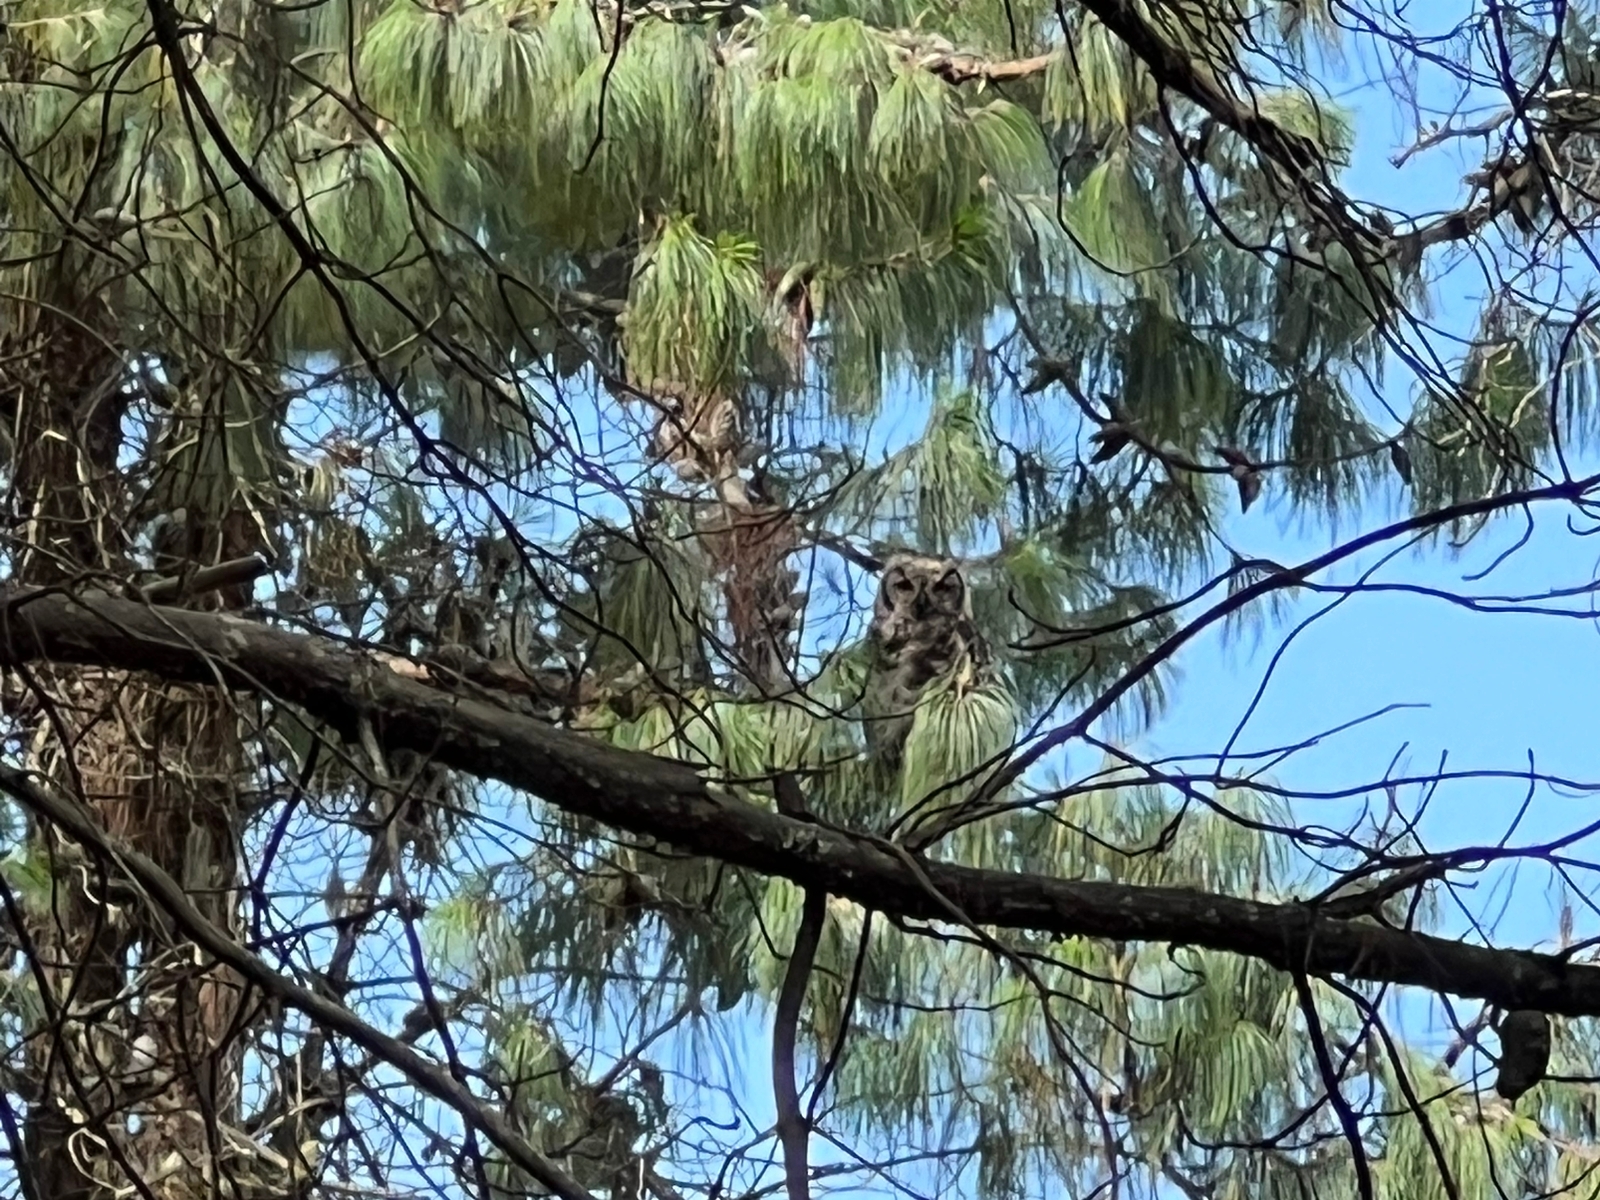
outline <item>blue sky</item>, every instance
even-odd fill
[[[1587,712],[1600,666],[1600,631],[1592,621],[1558,617],[1469,613],[1436,599],[1390,593],[1356,597],[1302,632],[1280,662],[1239,743],[1242,751],[1297,742],[1318,732],[1393,705],[1410,705],[1347,731],[1289,761],[1274,773],[1280,782],[1306,789],[1333,789],[1380,777],[1402,751],[1397,771],[1428,772],[1446,752],[1454,769],[1526,770],[1530,754],[1541,771],[1600,783],[1600,763]],[[1229,739],[1252,702],[1283,635],[1327,600],[1314,597],[1300,603],[1252,638],[1227,642],[1218,630],[1202,635],[1178,660],[1183,673],[1166,716],[1138,740],[1137,748],[1151,753],[1213,753]],[[1535,593],[1589,582],[1600,563],[1600,539],[1581,538],[1563,527],[1566,512],[1544,512],[1532,537],[1484,580],[1468,583],[1464,577],[1488,566],[1522,534],[1516,518],[1499,522],[1458,558],[1436,543],[1387,567],[1382,579],[1441,589],[1501,593]],[[1370,89],[1344,97],[1359,108],[1357,159],[1345,182],[1355,196],[1411,212],[1452,207],[1463,198],[1461,175],[1479,165],[1475,143],[1422,156],[1396,170],[1387,158],[1405,138],[1388,93]],[[1527,785],[1515,779],[1453,782],[1440,790],[1421,829],[1430,850],[1497,841],[1524,800]],[[1497,935],[1505,945],[1533,946],[1555,933],[1554,902],[1544,872],[1522,871],[1511,890],[1486,878],[1470,901],[1475,912],[1497,916]],[[1229,536],[1239,550],[1285,561],[1310,557],[1334,541],[1326,530],[1298,528],[1273,501],[1270,490],[1262,503],[1232,523]],[[1514,842],[1543,841],[1600,817],[1595,797],[1538,790]],[[745,1027],[749,1040],[734,1048],[744,1059],[745,1100],[756,1123],[771,1119],[771,1093],[766,1071],[768,1014],[762,1011]],[[1436,291],[1448,300],[1438,318],[1465,333],[1477,306],[1481,278],[1469,259]],[[1347,536],[1398,516],[1404,499],[1397,494],[1376,500],[1341,530]],[[1351,803],[1299,804],[1300,816],[1337,825],[1350,818]],[[1400,410],[1409,408],[1411,381],[1398,369],[1389,379]],[[1419,1008],[1406,1010],[1408,1038],[1425,1040],[1427,1015]],[[1372,557],[1334,572],[1332,582],[1351,581]],[[702,1116],[717,1115],[718,1098],[692,1102]],[[834,1158],[819,1142],[815,1161]]]
[[[1409,706],[1366,722],[1296,756],[1273,772],[1277,781],[1298,788],[1331,790],[1384,776],[1435,771],[1445,754],[1451,770],[1539,771],[1600,784],[1600,760],[1587,711],[1600,667],[1600,628],[1589,618],[1470,612],[1434,598],[1392,592],[1356,596],[1301,631],[1279,660],[1239,742],[1240,750],[1295,744],[1324,730],[1395,705]],[[1376,579],[1466,594],[1526,595],[1589,584],[1600,565],[1600,542],[1567,529],[1568,509],[1537,512],[1531,537],[1519,513],[1492,524],[1457,556],[1440,540],[1398,557]],[[1251,637],[1228,639],[1217,629],[1202,635],[1179,658],[1183,674],[1169,711],[1138,743],[1147,754],[1216,753],[1245,717],[1286,634],[1332,598],[1312,595]],[[1467,199],[1461,176],[1482,165],[1483,141],[1457,143],[1392,166],[1388,157],[1413,139],[1389,93],[1380,83],[1340,97],[1358,112],[1357,153],[1345,183],[1353,197],[1413,213],[1451,209]],[[1528,795],[1525,780],[1454,781],[1439,788],[1419,829],[1429,850],[1499,842]],[[1555,938],[1557,901],[1547,869],[1527,866],[1485,875],[1463,901],[1493,929],[1497,944],[1534,948]],[[1404,514],[1399,490],[1374,500],[1335,537],[1327,530],[1303,528],[1270,500],[1233,522],[1229,534],[1239,551],[1291,563]],[[1538,788],[1509,844],[1523,846],[1565,834],[1600,816],[1597,797]],[[1463,256],[1436,285],[1438,323],[1455,333],[1469,335],[1485,287],[1482,270]],[[1350,803],[1302,801],[1296,816],[1339,825],[1355,812]],[[1401,368],[1387,383],[1396,411],[1409,411],[1416,381]],[[1421,1006],[1406,1006],[1407,1038],[1429,1041],[1428,1018]],[[1349,584],[1377,560],[1371,554],[1323,578]],[[1447,904],[1442,913],[1451,932],[1465,933],[1463,913]],[[1582,475],[1600,465],[1592,452],[1574,457],[1573,472]],[[1592,935],[1600,924],[1579,905],[1577,933]],[[1468,581],[1505,556],[1487,577]],[[1438,346],[1448,358],[1456,349],[1441,339]]]
[[[1589,678],[1600,671],[1600,632],[1586,619],[1467,612],[1433,598],[1389,593],[1357,596],[1296,635],[1238,741],[1240,752],[1293,743],[1393,705],[1410,705],[1356,727],[1290,759],[1273,773],[1277,781],[1298,788],[1331,790],[1397,773],[1427,774],[1446,753],[1453,769],[1527,770],[1530,752],[1540,770],[1577,779],[1600,778],[1585,717]],[[1329,599],[1311,596],[1259,631],[1229,640],[1214,629],[1184,650],[1169,711],[1134,747],[1149,754],[1217,753],[1245,714],[1284,635]],[[1384,569],[1381,581],[1484,594],[1533,593],[1585,583],[1594,576],[1600,545],[1565,529],[1566,513],[1551,509],[1538,519],[1535,534],[1484,579],[1467,583],[1521,537],[1518,517],[1492,525],[1458,557],[1439,541],[1403,555]],[[1481,163],[1481,142],[1443,148],[1393,168],[1388,160],[1413,132],[1397,125],[1392,94],[1373,84],[1340,97],[1358,113],[1357,158],[1344,182],[1354,197],[1413,213],[1453,208],[1466,197],[1461,178]],[[1453,782],[1439,790],[1420,829],[1429,850],[1497,842],[1526,796],[1525,782],[1501,779]],[[1508,893],[1505,872],[1485,877],[1465,899],[1476,915],[1488,916],[1501,943],[1532,947],[1556,932],[1555,907],[1546,872],[1523,869]],[[1270,486],[1264,501],[1231,523],[1229,537],[1238,550],[1288,562],[1313,556],[1337,540],[1326,528],[1305,528],[1273,502]],[[742,1026],[730,1050],[742,1061],[733,1071],[750,1119],[760,1124],[773,1118],[767,1064],[770,1013],[761,1009]],[[1518,845],[1545,840],[1600,816],[1600,803],[1540,790],[1512,840]],[[1446,301],[1435,317],[1446,327],[1468,335],[1481,298],[1482,276],[1467,258],[1435,290]],[[1339,533],[1347,538],[1405,513],[1407,499],[1398,490],[1347,516]],[[1415,1045],[1447,1034],[1421,1002],[1403,1009],[1403,1034]],[[886,412],[874,437],[897,438],[922,424],[921,403],[908,400],[899,412]],[[1357,811],[1350,802],[1301,802],[1296,814],[1309,820],[1341,826]],[[1414,382],[1399,368],[1388,377],[1389,395],[1398,411],[1410,409]],[[1326,582],[1351,582],[1376,560],[1370,555],[1323,577]],[[820,1141],[813,1149],[817,1163],[836,1157]],[[1459,931],[1465,922],[1446,906],[1446,925]],[[1438,349],[1448,359],[1457,349],[1442,341]]]
[[[1391,705],[1410,705],[1340,734],[1276,769],[1276,780],[1297,788],[1329,790],[1379,778],[1395,762],[1396,773],[1427,773],[1448,752],[1453,769],[1526,770],[1531,752],[1538,769],[1576,779],[1600,778],[1587,719],[1588,680],[1600,671],[1600,632],[1591,621],[1557,617],[1469,613],[1436,599],[1391,593],[1357,596],[1301,632],[1282,657],[1238,744],[1241,751],[1293,743]],[[1150,754],[1214,753],[1234,735],[1286,633],[1328,600],[1312,596],[1258,632],[1229,642],[1216,630],[1200,636],[1177,660],[1182,672],[1168,712],[1134,747]],[[1567,514],[1550,510],[1538,521],[1535,534],[1483,581],[1464,582],[1514,543],[1523,532],[1517,518],[1496,523],[1457,558],[1438,542],[1390,563],[1380,578],[1445,590],[1503,594],[1540,592],[1590,581],[1600,558],[1600,541],[1578,537],[1562,526]],[[1391,96],[1371,88],[1342,97],[1358,109],[1357,158],[1345,182],[1354,196],[1413,212],[1451,208],[1465,198],[1460,177],[1477,166],[1477,143],[1420,156],[1397,171],[1387,158],[1410,134],[1397,126]],[[1525,783],[1503,779],[1452,783],[1439,790],[1421,830],[1430,850],[1498,841],[1525,797]],[[1238,550],[1288,562],[1312,556],[1335,541],[1326,529],[1303,529],[1273,502],[1270,486],[1264,501],[1233,522],[1228,535]],[[1505,944],[1533,946],[1556,930],[1547,874],[1523,870],[1516,879],[1516,903],[1496,927]],[[744,1063],[729,1073],[745,1085],[742,1099],[758,1124],[772,1118],[766,1063],[769,1014],[755,1014],[731,1049]],[[1592,820],[1600,811],[1594,798],[1538,792],[1514,839],[1518,843],[1541,841]],[[1465,334],[1476,311],[1482,279],[1468,259],[1436,290],[1449,299],[1438,319]],[[1346,537],[1400,516],[1406,499],[1397,492],[1350,516],[1340,532]],[[1302,802],[1297,815],[1337,826],[1349,820],[1354,804]],[[1475,912],[1495,915],[1504,906],[1505,888],[1485,880],[1470,899]],[[1397,410],[1410,409],[1412,381],[1399,369],[1388,380]],[[1406,1008],[1407,1038],[1427,1040],[1428,1017],[1421,1007]],[[1327,581],[1349,582],[1374,561],[1371,557],[1334,572]],[[834,1157],[818,1144],[816,1161]]]
[[[1182,672],[1167,713],[1134,744],[1143,754],[1216,754],[1250,713],[1238,742],[1239,752],[1291,744],[1393,706],[1401,706],[1297,754],[1272,772],[1276,782],[1307,790],[1334,790],[1392,775],[1430,774],[1447,754],[1449,770],[1519,772],[1530,768],[1571,779],[1600,779],[1587,708],[1600,667],[1600,631],[1577,601],[1571,617],[1466,611],[1439,598],[1388,592],[1356,596],[1303,628],[1278,660],[1258,702],[1257,693],[1286,636],[1332,598],[1309,596],[1252,633],[1227,637],[1220,628],[1201,635],[1177,660]],[[1600,563],[1600,540],[1580,537],[1566,527],[1567,510],[1537,512],[1531,537],[1517,514],[1489,526],[1458,554],[1440,539],[1389,562],[1375,580],[1471,595],[1527,595],[1588,584]],[[1461,177],[1481,164],[1482,142],[1443,148],[1393,168],[1388,159],[1413,133],[1398,124],[1391,94],[1375,85],[1343,97],[1358,112],[1358,151],[1345,183],[1354,197],[1413,213],[1452,209],[1467,198]],[[1419,831],[1430,851],[1499,842],[1528,797],[1525,780],[1502,778],[1449,782],[1434,794]],[[1348,516],[1338,533],[1303,524],[1270,498],[1233,522],[1227,533],[1239,552],[1292,563],[1406,514],[1408,499],[1398,489]],[[1461,900],[1502,945],[1549,946],[1556,933],[1557,899],[1547,870],[1526,867],[1485,873]],[[1538,788],[1510,840],[1516,846],[1552,839],[1600,817],[1596,797]],[[1437,283],[1440,325],[1469,336],[1483,293],[1483,277],[1474,261],[1465,257]],[[1413,1045],[1440,1044],[1456,1035],[1423,996],[1413,995],[1398,1008],[1398,1032]],[[1301,800],[1294,809],[1304,819],[1341,827],[1357,813],[1358,803]],[[1387,394],[1397,412],[1410,410],[1415,382],[1402,368],[1389,375]],[[1352,583],[1379,559],[1371,553],[1321,577],[1324,583]],[[759,1075],[750,1085],[752,1112],[771,1118],[770,1096]],[[759,1018],[746,1053],[751,1064],[764,1064],[766,1030]],[[1447,931],[1465,933],[1464,912],[1445,903],[1442,914]],[[1594,455],[1578,454],[1571,465],[1580,474],[1600,466]],[[1594,933],[1600,922],[1579,912],[1578,934]],[[1458,349],[1441,339],[1437,348],[1449,359]],[[1093,765],[1074,755],[1075,768]]]

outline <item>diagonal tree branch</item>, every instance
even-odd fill
[[[686,851],[794,881],[906,919],[945,920],[953,903],[978,924],[1074,936],[1181,944],[1252,956],[1283,970],[1401,985],[1564,1015],[1600,1015],[1600,967],[1577,965],[1557,956],[1491,948],[1320,915],[1311,905],[1264,903],[1185,889],[1132,886],[911,861],[905,851],[870,837],[785,817],[738,800],[688,764],[610,746],[483,702],[456,696],[394,671],[382,659],[231,616],[151,607],[115,598],[0,591],[0,667],[43,660],[147,671],[170,680],[217,684],[295,704],[352,740],[365,717],[384,746],[437,746],[437,762],[525,790],[560,808]]]
[[[1212,75],[1155,29],[1131,0],[1079,0],[1083,5],[1147,67],[1156,83],[1187,98],[1220,123],[1232,130],[1299,182],[1316,182],[1329,198],[1345,203],[1325,177],[1324,157],[1313,141],[1283,128],[1256,109],[1237,102]]]
[[[342,1005],[286,978],[203,915],[178,885],[155,861],[113,839],[85,805],[37,785],[24,771],[0,765],[0,790],[120,867],[194,944],[239,973],[249,982],[402,1072],[420,1089],[448,1105],[495,1144],[514,1163],[561,1200],[595,1200],[589,1192],[532,1147],[505,1118],[405,1042],[376,1030]]]
[[[1353,236],[1370,243],[1379,259],[1414,257],[1431,246],[1470,238],[1498,214],[1493,203],[1474,203],[1399,234],[1380,233],[1354,212],[1349,200],[1334,182],[1322,153],[1313,141],[1280,125],[1262,113],[1257,106],[1236,100],[1222,83],[1154,27],[1131,0],[1079,0],[1082,4],[1147,67],[1157,84],[1189,100],[1215,120],[1237,134],[1283,172],[1315,214],[1341,237]]]

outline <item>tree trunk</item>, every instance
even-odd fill
[[[240,1075],[240,1033],[253,1007],[237,976],[200,954],[104,861],[95,861],[48,823],[31,820],[31,853],[49,864],[49,902],[26,906],[20,933],[42,996],[26,1059],[27,1108],[19,1173],[34,1200],[108,1200],[146,1187],[155,1197],[204,1197],[229,1168],[215,1160],[216,1125],[237,1123]],[[87,803],[113,837],[151,857],[176,879],[208,918],[227,930],[238,925],[241,736],[235,711],[209,687],[166,683],[135,672],[45,665],[7,687],[8,714],[27,732],[26,766]],[[132,506],[118,460],[128,399],[114,331],[97,332],[56,314],[105,312],[97,296],[63,294],[48,305],[14,304],[0,357],[7,365],[2,401],[15,438],[13,475],[20,533],[15,572],[19,583],[56,585],[132,578],[135,566],[123,528]],[[188,549],[210,556],[231,548],[227,521],[188,538]]]

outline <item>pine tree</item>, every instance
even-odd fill
[[[0,333],[14,584],[103,589],[376,649],[386,669],[618,746],[692,763],[730,799],[917,845],[929,860],[1281,901],[1314,893],[1353,862],[1300,872],[1271,795],[1225,794],[1203,815],[1113,757],[1092,789],[997,768],[1028,727],[1102,700],[1129,729],[1158,711],[1171,679],[1126,672],[1175,627],[1166,603],[1211,566],[1218,522],[1267,498],[1329,516],[1399,478],[1422,512],[1528,486],[1553,424],[1533,397],[1567,351],[1526,303],[1486,311],[1484,344],[1398,428],[1369,418],[1349,382],[1382,366],[1429,247],[1499,230],[1520,246],[1543,211],[1508,158],[1476,207],[1399,235],[1283,171],[1290,150],[1335,173],[1351,150],[1350,120],[1294,77],[1335,35],[1334,13],[1298,0],[1236,12],[1215,5],[556,3],[242,5],[20,0],[5,33],[6,252]],[[309,703],[216,680],[56,663],[16,675],[6,707],[26,768],[179,883],[204,917],[322,996],[430,1051],[581,1188],[613,1196],[770,1187],[769,1159],[786,1155],[796,1189],[859,1153],[899,1161],[919,1186],[1002,1196],[1105,1184],[1208,1195],[1360,1194],[1362,1169],[1323,1093],[1319,1048],[1379,1098],[1427,1092],[1452,1069],[1385,1043],[1368,1020],[1374,994],[1222,952],[942,925],[940,938],[844,899],[615,832],[441,765],[436,745],[395,746],[383,711],[338,728]],[[36,1197],[303,1195],[335,1185],[548,1194],[552,1182],[426,1106],[440,1091],[383,1076],[377,1053],[266,994],[23,796],[27,834],[8,878],[20,899],[13,1017],[27,1039],[7,1083],[25,1106],[13,1151]],[[960,560],[989,660],[928,693],[893,764],[870,752],[861,709],[873,666],[865,609],[884,563],[903,550]],[[1459,1095],[1373,1124],[1366,1152],[1381,1191],[1487,1190],[1485,1143],[1539,1190],[1578,1171],[1588,1093],[1554,1087],[1545,1123]],[[762,1122],[728,1115],[688,1053],[674,1069],[655,1044],[703,1052],[753,1026],[772,1042],[780,1152]],[[1545,96],[1584,87],[1578,25]],[[1591,1060],[1586,1029],[1558,1026],[1555,1068]],[[1128,30],[1167,46],[1192,85],[1165,76]],[[1220,116],[1229,89],[1250,92],[1251,121]],[[1276,87],[1248,80],[1250,55],[1279,61]],[[1520,29],[1527,73],[1549,31]],[[1392,857],[1407,843],[1388,828],[1366,831]],[[1575,161],[1581,131],[1550,152]]]

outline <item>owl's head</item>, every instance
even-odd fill
[[[970,616],[971,608],[967,585],[959,564],[955,560],[902,554],[890,559],[881,575],[875,611],[879,619],[895,616],[920,620],[942,617]]]

